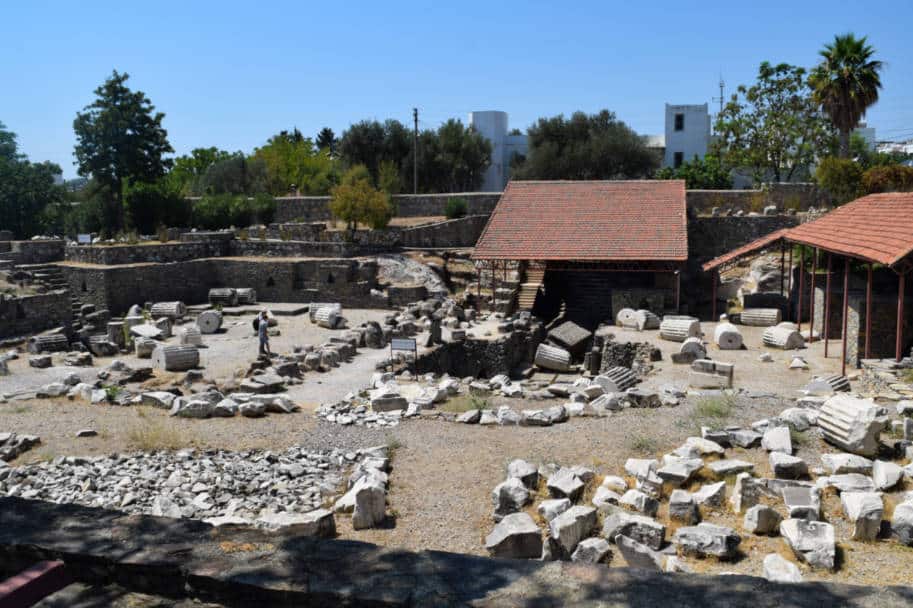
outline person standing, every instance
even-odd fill
[[[258,326],[259,348],[259,354],[270,357],[272,356],[269,345],[268,325],[269,327],[267,312],[263,310],[260,314]]]

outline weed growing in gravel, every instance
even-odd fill
[[[631,436],[627,442],[627,446],[630,450],[647,455],[655,453],[658,449],[658,443],[654,438],[644,435],[636,434]]]
[[[440,409],[453,413],[463,413],[467,411],[476,410],[491,409],[491,405],[488,400],[475,395],[459,395],[443,404]]]
[[[696,404],[694,414],[696,418],[710,421],[721,422],[729,418],[735,407],[735,399],[730,395],[703,397]]]
[[[909,384],[913,384],[913,369],[908,369],[903,371],[900,375],[900,380],[905,383]]]
[[[27,413],[31,411],[31,407],[27,405],[18,405],[9,410],[14,414],[22,414]]]
[[[106,395],[107,400],[114,403],[122,391],[122,387],[115,385],[105,385],[104,388]]]
[[[175,450],[188,447],[190,443],[180,430],[157,420],[146,419],[142,414],[137,417],[145,419],[131,426],[127,433],[127,443],[131,448],[142,451]]]
[[[791,442],[794,448],[800,447],[808,443],[808,435],[804,432],[798,431],[791,426],[789,427],[790,433]]]

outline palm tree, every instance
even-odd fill
[[[857,38],[851,33],[835,36],[833,43],[826,45],[819,53],[824,60],[812,70],[809,79],[815,101],[820,104],[840,133],[839,142],[841,157],[848,157],[850,133],[865,115],[867,108],[877,102],[881,85],[879,73],[883,66],[882,62],[873,59],[874,49],[868,45],[866,37]]]

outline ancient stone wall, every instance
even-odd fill
[[[14,297],[0,295],[0,338],[23,336],[70,323],[72,319],[71,302],[67,290],[55,290],[48,293]]]
[[[5,248],[0,248],[0,260],[9,260],[16,264],[42,264],[62,260],[64,256],[65,242],[61,240],[40,240],[30,241],[7,241],[9,245]]]
[[[498,340],[479,340],[469,339],[463,342],[442,344],[431,351],[419,356],[415,366],[417,373],[441,373],[446,372],[457,377],[472,376],[482,378],[488,378],[501,373],[508,373],[519,368],[527,367],[534,358],[536,349],[545,337],[545,330],[540,325],[530,331],[516,331]]]
[[[379,306],[384,302],[370,296],[370,290],[376,287],[376,261],[355,259],[261,260],[234,258],[210,258],[161,264],[142,264],[107,266],[62,264],[61,268],[73,292],[81,302],[93,304],[100,309],[108,309],[114,314],[122,314],[132,305],[152,301],[180,300],[190,304],[206,303],[210,287],[253,287],[260,302],[285,302],[338,301],[347,306]]]
[[[392,200],[396,208],[396,217],[443,216],[448,199],[453,198],[460,198],[466,201],[469,215],[490,215],[500,197],[501,192],[487,193],[471,193],[404,195],[395,195]],[[276,199],[277,205],[275,220],[279,222],[311,222],[331,219],[329,208],[329,196],[317,196],[315,197],[281,197]]]
[[[224,240],[202,239],[195,242],[165,243],[154,243],[131,245],[97,246],[71,246],[66,249],[66,261],[105,265],[119,265],[155,262],[156,263],[168,263],[228,255],[229,251],[229,241]]]
[[[779,229],[797,226],[800,222],[798,216],[778,215],[776,216],[750,216],[704,217],[691,218],[688,222],[689,261],[701,264]]]
[[[405,229],[401,231],[401,244],[405,247],[430,248],[474,247],[489,220],[489,215],[473,215],[457,219]]]
[[[686,190],[686,200],[689,211],[699,215],[709,215],[714,207],[718,207],[722,210],[741,211],[745,213],[763,211],[764,207],[774,205],[780,211],[790,210],[804,211],[812,207],[820,207],[829,204],[827,193],[812,183],[772,183],[763,185],[761,189],[741,190]]]

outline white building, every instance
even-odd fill
[[[666,103],[665,108],[665,131],[664,144],[665,148],[663,166],[676,168],[686,161],[690,161],[696,156],[703,159],[709,148],[711,140],[711,118],[706,103],[699,105],[673,105]]]
[[[480,111],[469,113],[468,120],[469,125],[490,141],[492,148],[491,163],[486,171],[481,189],[487,192],[499,192],[503,190],[510,178],[510,163],[514,155],[526,156],[528,149],[527,136],[523,134],[510,135],[508,125],[508,113],[500,111]]]

